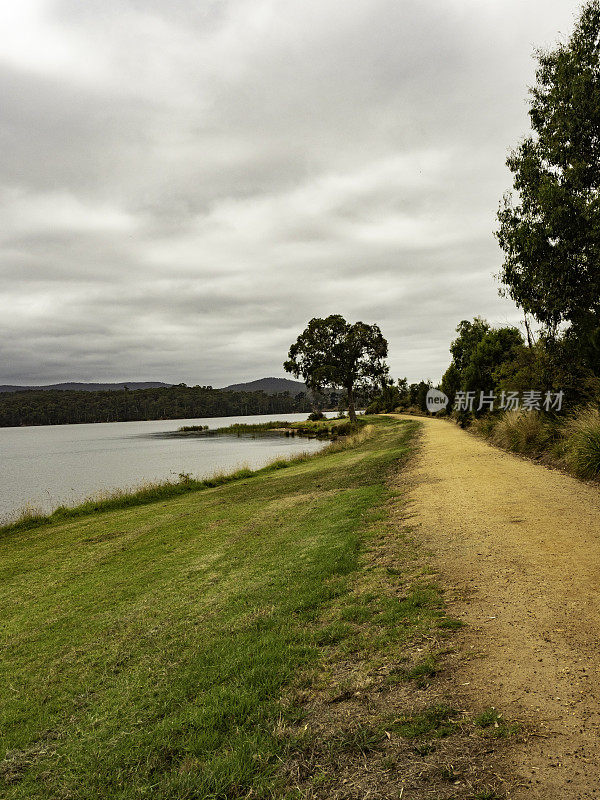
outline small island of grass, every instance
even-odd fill
[[[191,435],[195,436],[214,435],[266,435],[271,434],[287,436],[301,436],[311,438],[331,439],[356,433],[365,423],[364,419],[353,422],[345,417],[336,419],[311,420],[294,422],[280,421],[273,421],[255,424],[237,423],[225,427],[210,429],[205,425],[199,425],[183,426],[176,431],[176,435]]]

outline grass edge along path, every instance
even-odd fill
[[[456,683],[455,670],[469,653],[464,651],[462,622],[447,615],[441,587],[411,520],[410,479],[405,458],[389,476],[390,493],[384,508],[371,522],[348,593],[334,600],[321,615],[321,650],[317,663],[299,673],[286,692],[290,702],[303,710],[297,723],[281,721],[278,732],[288,747],[284,768],[297,800],[341,800],[407,798],[414,800],[499,800],[506,796],[511,748],[525,731],[489,703],[492,698],[475,696]],[[417,458],[420,447],[413,437],[409,460]]]
[[[336,619],[360,576],[361,558],[393,492],[386,478],[409,453],[416,424],[380,418],[351,442],[338,443],[323,453],[275,470],[263,470],[220,486],[155,503],[94,514],[5,537],[0,541],[1,681],[4,688],[0,724],[0,791],[9,800],[53,798],[177,798],[298,797],[284,765],[298,748],[293,738],[280,735],[281,727],[298,725],[307,710],[289,694],[296,682],[324,664],[332,648],[353,644],[348,621]],[[412,607],[425,609],[430,620],[442,621],[441,601],[432,588]],[[407,609],[403,599],[385,598],[389,632]]]

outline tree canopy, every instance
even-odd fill
[[[499,225],[497,237],[506,257],[500,275],[507,292],[525,311],[530,313],[554,336],[560,323],[567,323],[593,343],[600,323],[600,0],[592,0],[584,5],[570,38],[553,49],[537,53],[536,85],[530,89],[530,116],[532,131],[510,155],[507,163],[513,174],[517,200],[507,195],[498,213]]]
[[[510,326],[493,328],[483,318],[477,317],[472,322],[465,320],[461,321],[456,329],[458,336],[451,344],[452,362],[443,377],[441,386],[452,402],[457,391],[471,391],[488,393],[500,387],[499,372],[506,364],[512,362],[524,347],[522,335],[516,328]]]
[[[378,326],[357,322],[351,325],[340,315],[331,315],[326,318],[313,318],[291,347],[284,368],[297,377],[301,375],[310,391],[322,391],[329,387],[339,387],[346,390],[348,397],[348,410],[351,421],[356,419],[354,403],[356,389],[362,389],[370,385],[380,384],[387,378],[388,368],[385,361],[388,351],[388,345]]]

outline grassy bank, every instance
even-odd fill
[[[298,454],[290,459],[278,458],[257,471],[245,466],[231,472],[218,472],[200,480],[184,473],[180,474],[178,480],[171,480],[147,483],[140,487],[132,489],[114,490],[94,496],[75,506],[60,506],[48,514],[26,510],[15,519],[0,526],[0,538],[5,534],[18,531],[30,530],[63,521],[112,510],[144,505],[219,486],[242,479],[247,479],[273,472],[310,458],[305,454]],[[335,441],[339,436],[356,436],[368,424],[368,420],[362,419],[356,423],[343,420],[289,423],[276,421],[252,425],[238,424],[209,431],[207,426],[186,426],[177,431],[182,435],[203,435],[221,433],[236,435],[264,434],[270,431]]]
[[[452,738],[462,723],[448,705],[426,703],[417,714],[411,703],[400,713],[386,702],[377,719],[356,713],[350,726],[332,722],[312,735],[309,723],[320,696],[325,708],[338,708],[378,678],[377,698],[413,682],[418,693],[439,671],[437,643],[452,633],[455,623],[445,615],[441,596],[420,564],[411,538],[390,527],[390,503],[403,504],[401,486],[391,487],[389,479],[409,455],[416,424],[381,418],[353,439],[335,443],[322,454],[233,479],[222,484],[135,506],[85,514],[30,530],[13,530],[0,539],[1,671],[4,690],[0,721],[0,794],[10,800],[109,798],[229,799],[244,797],[328,797],[358,758],[397,782],[383,762],[394,748],[414,760],[415,743]]]
[[[60,506],[49,514],[25,511],[15,520],[0,527],[0,535],[29,530],[69,520],[109,511],[145,505],[220,486],[243,479],[249,479],[291,466],[309,458],[308,454],[301,453],[289,459],[280,458],[255,471],[246,466],[230,472],[218,472],[206,478],[196,479],[187,474],[182,473],[176,481],[171,480],[147,483],[140,487],[132,489],[114,490],[93,497],[75,506]]]
[[[561,418],[534,411],[512,411],[483,417],[473,422],[471,429],[496,445],[510,451],[538,459],[552,466],[567,470],[578,478],[600,480],[600,414],[597,408],[591,406],[575,411],[567,417]]]

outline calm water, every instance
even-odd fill
[[[216,435],[204,438],[159,436],[187,424],[203,424],[215,429],[237,422],[251,423],[272,420],[273,415],[201,419],[0,428],[0,521],[9,519],[25,508],[33,508],[47,512],[62,504],[71,505],[99,492],[118,488],[135,487],[147,481],[174,479],[181,473],[188,473],[195,477],[204,477],[218,470],[229,471],[241,465],[257,468],[278,457],[289,457],[301,452],[314,452],[325,446],[323,442],[301,438],[271,437],[255,438]],[[280,414],[273,417],[290,421],[306,419],[306,414]]]

